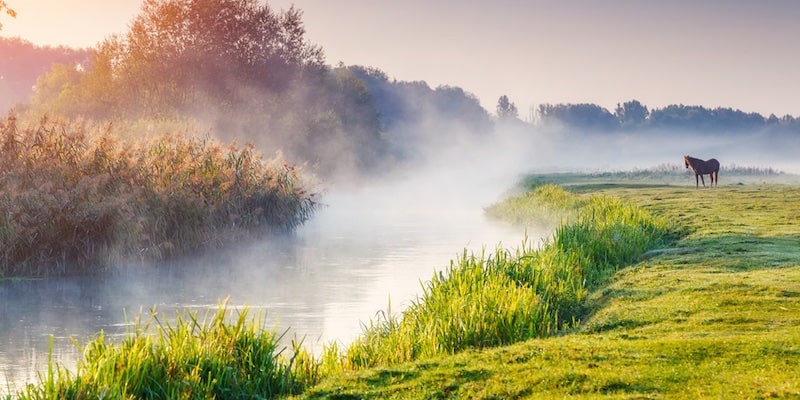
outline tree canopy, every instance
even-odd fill
[[[91,51],[84,49],[75,49],[63,47],[38,46],[20,38],[8,38],[0,37],[0,111],[5,111],[18,103],[29,101],[38,77],[47,72],[56,63],[74,66],[87,64],[90,58]]]
[[[84,103],[81,113],[97,117],[166,115],[204,110],[210,105],[227,110],[251,100],[252,91],[242,90],[247,88],[274,93],[286,90],[306,73],[321,74],[324,70],[324,57],[322,49],[305,41],[300,11],[292,8],[279,14],[255,0],[145,0],[140,13],[132,22],[129,32],[123,36],[112,36],[101,43],[92,60],[90,70],[77,82],[59,82],[64,74],[46,76],[40,86],[44,88],[62,88],[67,85],[76,87],[72,96],[61,96],[57,93],[39,91],[38,101],[63,112],[77,111],[69,109],[78,101]],[[60,100],[68,104],[58,104]]]
[[[322,49],[306,40],[301,11],[294,8],[279,12],[256,0],[144,0],[140,13],[133,21],[127,33],[107,38],[94,52],[90,63],[83,69],[73,65],[58,65],[37,81],[33,108],[41,112],[98,119],[125,119],[189,117],[197,119],[204,126],[213,126],[216,134],[225,140],[251,141],[266,153],[281,150],[288,157],[318,165],[321,170],[329,172],[341,167],[356,167],[375,160],[380,151],[379,128],[376,111],[361,83],[326,66]]]
[[[502,119],[513,118],[518,118],[518,111],[516,105],[510,101],[507,95],[502,95],[498,100],[497,106],[496,108],[497,116]]]

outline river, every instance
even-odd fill
[[[496,184],[469,193],[456,187],[447,187],[448,176],[441,176],[442,180],[428,190],[412,185],[387,185],[369,190],[355,189],[343,194],[328,193],[323,196],[325,204],[312,219],[294,233],[166,263],[129,268],[125,271],[93,276],[0,281],[0,393],[7,384],[17,388],[36,381],[38,373],[46,370],[52,340],[52,358],[70,369],[74,368],[82,350],[73,343],[84,344],[101,330],[111,342],[126,334],[132,319],[141,312],[146,316],[154,305],[161,315],[173,315],[180,310],[196,310],[202,314],[228,297],[230,307],[244,306],[266,313],[268,325],[305,339],[305,344],[313,349],[331,341],[347,345],[362,331],[362,325],[391,304],[392,313],[402,311],[421,290],[421,282],[428,280],[435,271],[443,270],[466,249],[476,253],[493,250],[499,245],[508,248],[517,247],[527,236],[537,240],[546,234],[485,219],[482,207],[503,197]]]

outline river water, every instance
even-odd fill
[[[326,205],[305,225],[292,234],[158,265],[139,266],[120,272],[98,276],[2,281],[0,288],[0,392],[36,381],[38,372],[45,371],[52,341],[52,358],[73,369],[82,352],[74,343],[84,344],[101,330],[111,342],[125,334],[133,318],[141,312],[146,316],[154,305],[161,315],[173,315],[180,310],[197,310],[201,316],[229,296],[229,307],[248,306],[253,314],[259,311],[266,313],[267,324],[306,339],[305,344],[313,349],[331,341],[337,341],[346,346],[362,331],[361,326],[390,305],[393,313],[402,311],[421,290],[421,282],[429,279],[435,271],[443,270],[466,249],[476,253],[493,250],[499,245],[505,248],[515,248],[526,238],[539,239],[546,234],[485,219],[482,207],[503,197],[496,186],[468,193],[458,188],[439,185],[434,191],[415,186],[388,185],[369,190],[357,189],[344,194],[328,193],[322,198]]]

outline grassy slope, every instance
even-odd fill
[[[309,398],[494,398],[535,397],[624,398],[800,398],[800,198],[800,187],[773,185],[731,185],[704,191],[683,186],[606,184],[586,182],[569,186],[576,192],[605,192],[631,201],[654,212],[675,219],[692,232],[671,249],[652,253],[635,266],[622,271],[606,286],[592,294],[598,311],[574,332],[557,337],[532,340],[515,345],[404,364],[396,367],[373,369],[328,380],[305,394]]]

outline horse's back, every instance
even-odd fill
[[[713,158],[710,159],[706,161],[706,162],[709,167],[712,167],[713,170],[718,171],[720,166],[720,164],[717,159]]]

